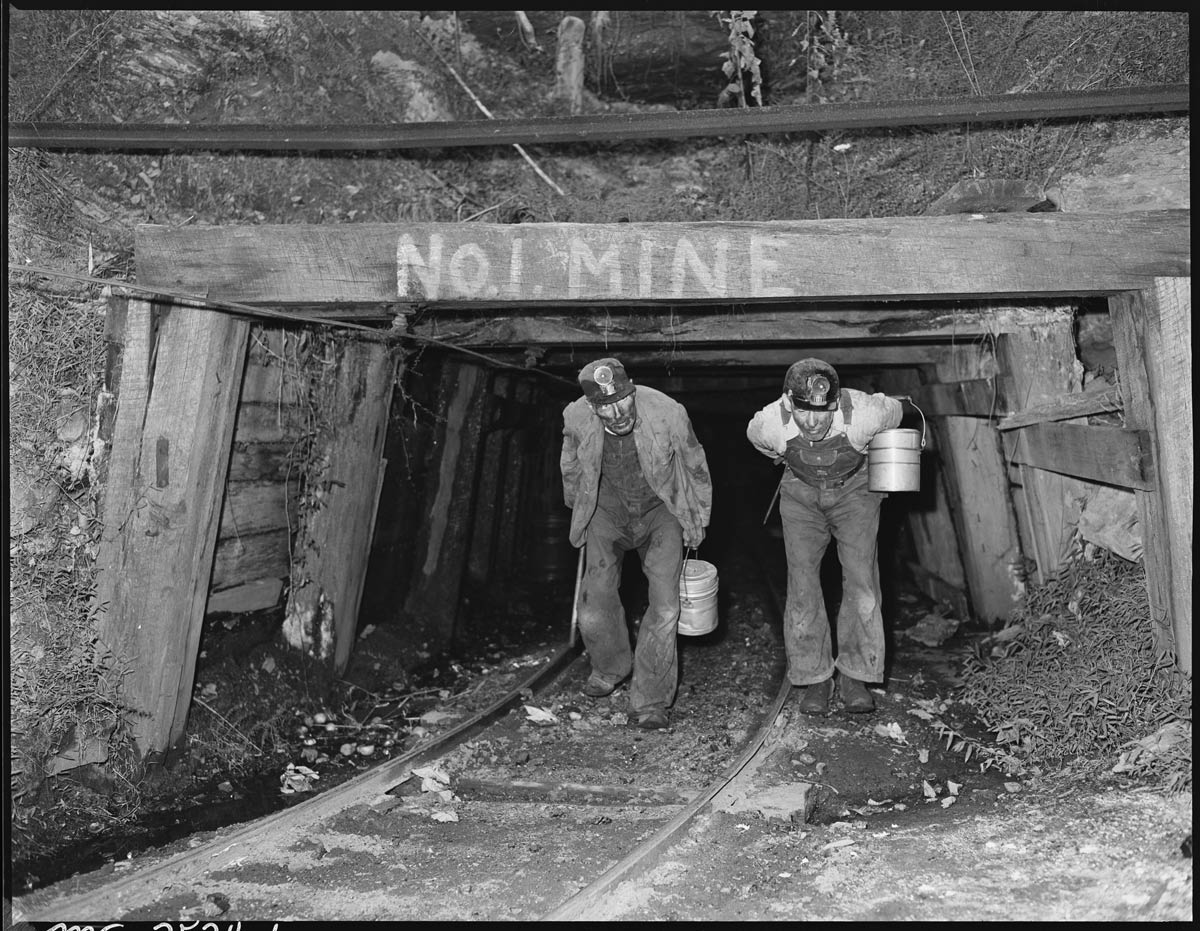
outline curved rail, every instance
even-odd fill
[[[753,771],[756,758],[767,755],[767,739],[778,725],[781,713],[792,691],[792,686],[785,673],[783,681],[754,737],[717,780],[658,831],[591,883],[542,917],[541,921],[586,920],[599,905],[603,896],[635,872],[643,872],[654,864],[669,847],[686,832],[694,820],[708,812],[714,799],[737,781],[748,769]],[[782,614],[781,597],[764,571],[763,578],[778,612]],[[761,568],[764,564],[763,559],[753,561]]]
[[[207,870],[221,869],[240,859],[243,842],[260,833],[315,820],[386,791],[406,779],[411,770],[451,750],[474,737],[517,705],[524,697],[542,690],[580,655],[575,644],[567,644],[550,657],[547,662],[490,706],[448,731],[400,756],[382,763],[338,786],[279,812],[245,824],[232,833],[105,885],[100,889],[75,896],[58,897],[41,902],[39,891],[13,903],[14,914],[19,913],[22,921],[54,921],[66,915],[114,915],[120,912],[123,897],[130,891],[153,882],[164,887],[200,865]]]
[[[197,889],[197,877],[237,875],[236,871],[258,864],[263,837],[271,837],[291,850],[284,838],[321,833],[322,826],[353,806],[370,805],[408,779],[413,770],[431,762],[497,726],[504,728],[507,715],[536,694],[551,691],[582,650],[572,642],[558,649],[547,662],[492,705],[452,729],[401,756],[379,764],[347,782],[268,817],[239,826],[229,833],[156,863],[147,862],[126,876],[79,877],[12,902],[14,919],[21,921],[53,921],[81,915],[132,916],[153,908],[167,889]],[[704,815],[716,810],[717,798],[759,770],[758,764],[774,749],[773,738],[793,687],[785,679],[769,704],[757,706],[761,716],[750,740],[731,751],[734,755],[717,778],[696,794],[683,789],[666,801],[653,832],[622,855],[622,847],[613,850],[619,859],[609,867],[598,864],[591,876],[578,877],[587,885],[550,902],[525,912],[526,919],[573,920],[599,917],[607,893],[653,866]],[[582,786],[567,781],[531,784],[535,792],[552,787],[576,793],[583,804],[611,804],[618,794],[609,794],[606,786]],[[399,885],[388,885],[398,903],[404,903],[407,890],[424,882],[411,872]],[[487,861],[495,849],[481,846],[471,863],[474,868]],[[573,838],[565,833],[556,858],[569,857]],[[379,882],[387,884],[395,865],[381,860]],[[315,872],[308,887],[319,895],[324,880]],[[764,571],[763,580],[778,610],[779,598]],[[469,839],[461,833],[455,843],[460,855]],[[313,917],[337,917],[306,911],[300,912]],[[508,787],[521,789],[520,780],[512,780]],[[670,793],[657,792],[661,805]],[[556,856],[548,846],[541,856]]]

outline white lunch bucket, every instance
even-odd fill
[[[881,492],[920,491],[920,457],[924,442],[922,431],[911,429],[890,429],[876,434],[868,444],[868,490]]]
[[[719,583],[716,567],[706,561],[686,558],[680,578],[680,614],[677,633],[689,636],[700,636],[710,632],[717,627],[717,598]]]

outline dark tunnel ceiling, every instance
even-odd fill
[[[988,314],[998,308],[1029,308],[1031,301],[951,301],[919,301],[778,303],[762,302],[735,305],[559,306],[517,310],[495,307],[486,312],[439,308],[429,315],[417,314],[418,332],[454,343],[507,364],[535,368],[571,382],[584,364],[603,355],[620,358],[636,381],[673,391],[759,391],[768,385],[776,390],[788,365],[800,358],[819,355],[859,381],[882,368],[914,368],[935,364],[954,347],[976,342],[989,329]]]

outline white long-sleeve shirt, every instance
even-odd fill
[[[855,389],[843,388],[842,393],[849,396],[851,411],[850,424],[846,423],[841,404],[836,410],[827,437],[845,436],[856,451],[865,453],[870,441],[877,433],[898,427],[903,415],[901,401],[881,393],[870,394]],[[790,411],[785,406],[785,394],[769,404],[754,415],[747,426],[747,439],[763,454],[774,459],[783,455],[789,439],[798,436],[800,432]]]

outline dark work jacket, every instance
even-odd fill
[[[679,522],[686,539],[707,527],[711,516],[712,486],[704,449],[696,437],[685,407],[662,392],[646,386],[637,386],[636,391],[637,418],[633,432],[639,461],[647,483]],[[580,397],[564,409],[563,445],[560,460],[565,504],[573,510],[569,541],[576,547],[584,545],[587,527],[597,507],[604,442],[603,424],[586,398]]]

